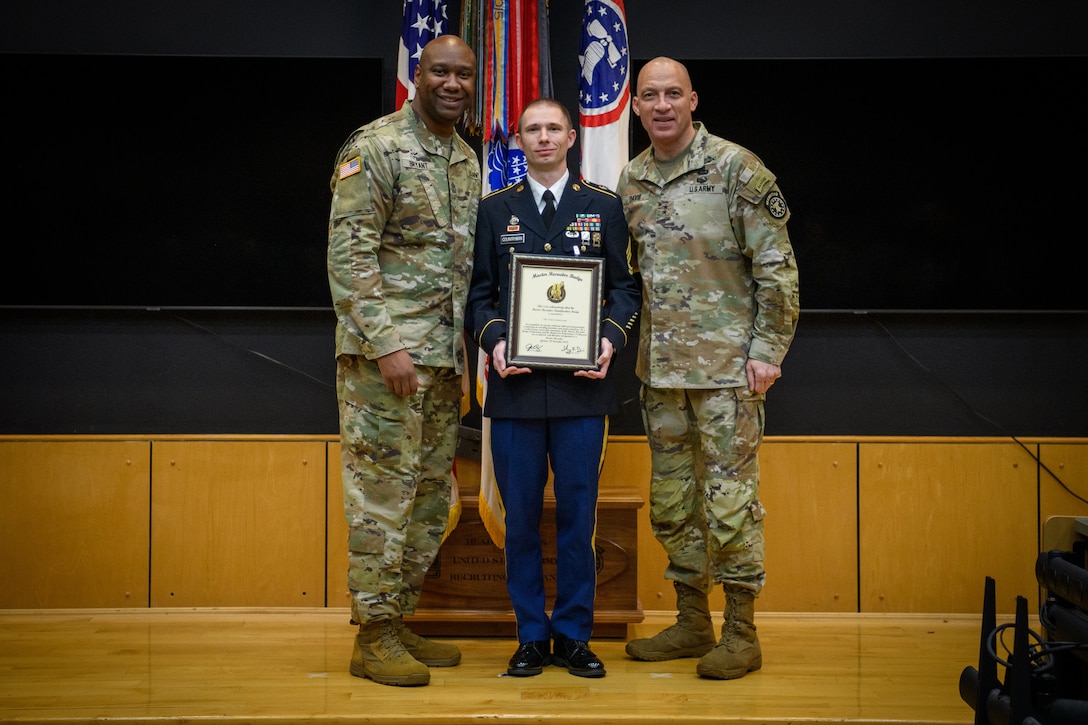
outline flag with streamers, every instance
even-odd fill
[[[442,538],[443,543],[459,523],[463,508],[459,495],[456,458],[452,468],[452,487],[447,525]],[[469,386],[463,386],[459,415],[462,419],[471,409],[472,392]],[[467,372],[467,352],[464,358]]]
[[[518,116],[526,104],[539,97],[554,98],[552,78],[547,0],[463,0],[460,19],[461,37],[475,50],[478,62],[476,107],[465,118],[467,131],[482,135],[484,157],[484,176],[482,193],[486,194],[520,180],[526,173],[526,161],[514,138]],[[481,443],[481,475],[479,505],[480,516],[493,542],[501,549],[505,546],[504,508],[496,486],[490,452],[490,421],[483,416]],[[487,355],[480,350],[476,379],[477,399],[482,409],[486,396]]]
[[[547,0],[487,0],[480,2],[466,1],[462,4],[461,37],[476,50],[478,62],[476,107],[466,120],[468,130],[482,135],[484,156],[484,193],[503,188],[523,177],[526,171],[524,155],[514,141],[517,120],[523,106],[538,97],[553,97],[547,10]]]
[[[414,75],[423,47],[431,40],[448,32],[447,0],[404,0],[402,24],[398,58],[395,109],[401,108],[406,100],[411,100],[415,97]]]
[[[478,504],[479,515],[493,543],[500,549],[505,548],[505,508],[497,487],[490,449],[490,419],[481,415],[481,452],[480,485]],[[479,351],[476,375],[476,397],[482,411],[486,395],[486,381],[489,364],[489,357],[483,351]]]
[[[624,0],[585,0],[580,56],[579,97],[579,115],[581,142],[581,174],[586,179],[615,190],[620,173],[629,160],[630,80],[630,59],[628,48]]]

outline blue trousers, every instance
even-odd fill
[[[594,537],[599,478],[607,439],[607,419],[602,416],[541,419],[491,419],[490,439],[496,482],[505,510],[506,541],[505,552],[507,587],[516,619],[519,642],[545,641],[555,632],[572,639],[588,641],[592,632],[596,576]],[[549,465],[552,471],[555,500],[556,562],[556,594],[550,619],[547,612],[540,529]]]

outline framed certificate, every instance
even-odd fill
[[[514,254],[512,258],[510,289],[511,293],[507,351],[508,363],[520,367],[574,369],[596,369],[600,345],[600,315],[602,295],[604,257],[592,258]]]

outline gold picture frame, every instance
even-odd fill
[[[510,290],[511,294],[507,352],[508,364],[520,367],[562,369],[596,369],[600,346],[600,321],[604,258],[514,254],[512,258]]]

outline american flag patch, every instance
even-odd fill
[[[339,170],[339,179],[343,179],[357,173],[361,170],[360,157],[356,157],[340,165]]]

